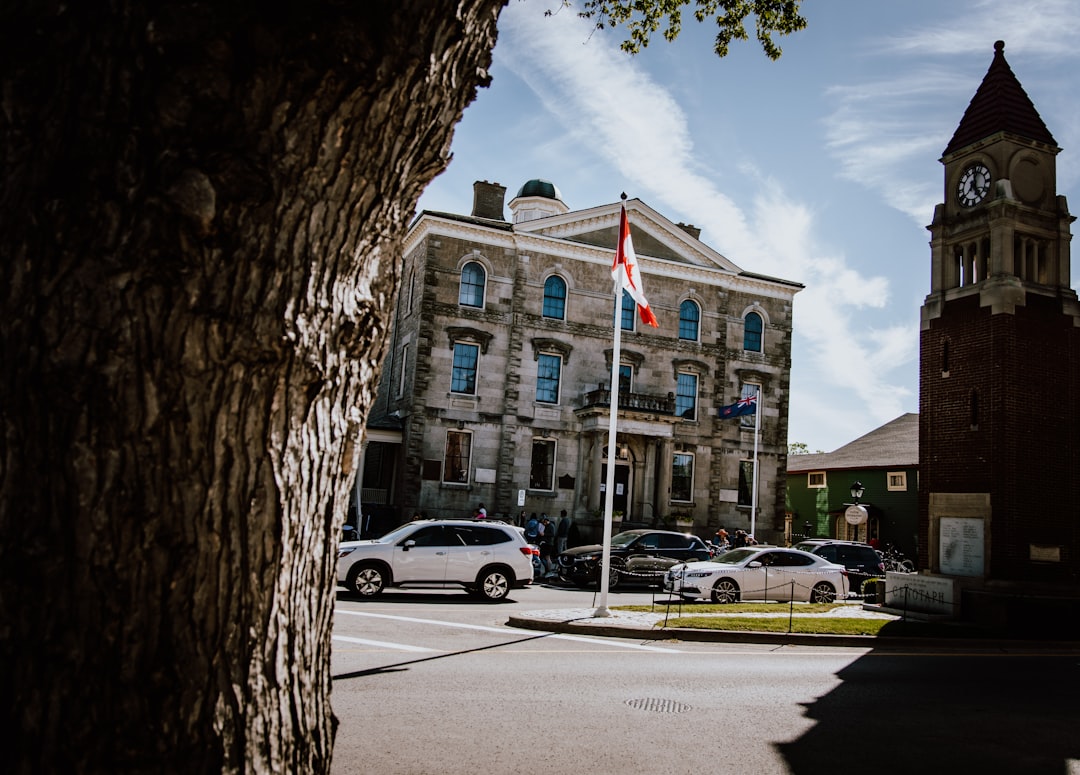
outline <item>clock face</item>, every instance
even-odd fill
[[[959,203],[965,207],[971,207],[981,202],[986,196],[989,191],[991,179],[989,169],[984,164],[975,164],[965,169],[962,174],[958,185],[957,196]]]

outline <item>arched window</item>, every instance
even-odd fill
[[[685,300],[680,306],[679,331],[679,338],[683,340],[697,341],[699,337],[699,332],[700,310],[697,304],[690,300]]]
[[[477,262],[469,262],[462,268],[459,295],[459,304],[464,306],[477,307],[483,307],[486,281],[486,273],[483,267]]]
[[[542,315],[546,318],[552,318],[561,320],[565,319],[565,309],[567,289],[565,281],[559,276],[553,275],[545,281]]]
[[[757,312],[749,312],[744,319],[744,341],[743,348],[745,351],[758,352],[762,352],[762,344],[763,322],[762,318]]]

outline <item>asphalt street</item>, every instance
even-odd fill
[[[805,773],[859,771],[888,772],[1043,772],[1080,774],[1080,654],[1036,649],[921,649],[909,651],[758,643],[708,643],[556,633],[507,627],[509,617],[537,610],[588,608],[596,602],[590,591],[539,587],[514,592],[511,601],[495,605],[476,601],[459,591],[413,592],[392,589],[373,601],[339,594],[334,631],[334,709],[339,718],[333,773],[425,774],[553,772],[624,773]],[[649,590],[612,592],[609,606],[651,601]]]

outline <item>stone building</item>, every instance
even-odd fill
[[[475,182],[473,211],[468,215],[424,211],[414,220],[405,239],[402,279],[377,399],[369,417],[357,498],[381,530],[418,512],[434,517],[471,515],[481,502],[490,514],[516,519],[521,512],[557,515],[564,509],[574,518],[583,539],[598,537],[604,498],[615,298],[612,270],[620,217],[620,202],[571,211],[551,182],[531,179],[509,202],[511,220],[504,219],[505,187],[489,182]],[[625,202],[645,291],[660,328],[643,327],[628,294],[619,304],[621,335],[614,510],[623,525],[680,525],[704,536],[718,526],[749,527],[755,433],[753,416],[720,421],[715,409],[760,390],[763,413],[758,443],[758,534],[766,540],[783,534],[793,298],[802,285],[745,271],[699,240],[699,229],[671,222],[638,199]]]
[[[943,154],[945,202],[937,205],[931,226],[931,288],[921,310],[920,369],[920,568],[956,580],[966,613],[993,606],[997,618],[1031,614],[1036,596],[1078,592],[1080,572],[1080,305],[1070,283],[1071,214],[1056,184],[1057,144],[1004,58],[1004,43],[997,42],[992,63]]]

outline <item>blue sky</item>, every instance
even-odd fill
[[[473,181],[486,179],[508,187],[508,201],[524,182],[535,177],[554,181],[571,210],[615,202],[624,191],[673,220],[700,226],[702,240],[744,269],[804,283],[795,301],[789,441],[806,443],[812,451],[832,451],[906,412],[918,412],[918,311],[929,289],[929,225],[935,204],[944,200],[943,166],[938,161],[992,60],[994,41],[1005,40],[1005,57],[1059,145],[1058,188],[1078,210],[1080,169],[1080,51],[1073,32],[1080,27],[1080,4],[1072,0],[902,0],[804,0],[808,29],[777,40],[785,52],[779,62],[768,61],[754,40],[736,43],[725,60],[712,54],[715,26],[687,21],[680,39],[669,45],[660,37],[634,58],[617,49],[625,31],[595,31],[570,8],[545,16],[560,0],[512,0],[501,15],[490,88],[481,90],[456,130],[450,167],[425,190],[418,209],[466,213],[471,210]]]

